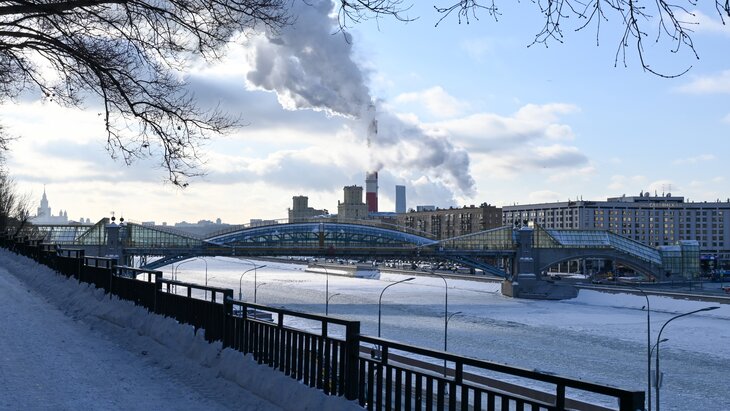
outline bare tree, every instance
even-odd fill
[[[187,91],[179,73],[194,56],[216,59],[233,34],[262,25],[275,28],[287,23],[286,0],[41,0],[37,1],[1,0],[0,5],[0,100],[11,99],[29,91],[38,90],[48,99],[69,106],[81,106],[84,101],[99,101],[102,107],[99,116],[106,131],[108,148],[114,157],[120,156],[128,163],[137,157],[151,155],[156,148],[173,184],[185,186],[187,178],[199,173],[198,150],[200,143],[212,135],[225,132],[237,125],[237,120],[220,111],[201,108]]]
[[[6,170],[0,168],[0,235],[3,234],[11,236],[15,236],[21,232],[28,224],[30,216],[30,204],[28,196],[19,193],[15,182],[8,174]]]
[[[159,156],[171,182],[186,187],[188,178],[200,173],[198,151],[202,142],[214,135],[228,131],[239,125],[238,120],[219,110],[202,109],[187,91],[179,75],[193,58],[218,59],[224,47],[234,35],[265,27],[275,30],[290,22],[292,2],[302,0],[0,0],[0,102],[34,90],[40,91],[45,98],[67,106],[81,107],[83,102],[98,101],[102,107],[99,116],[106,131],[107,147],[113,157],[121,157],[127,163],[144,156]],[[350,21],[360,21],[371,16],[389,15],[399,18],[400,0],[334,1],[339,8],[343,25]],[[0,128],[0,148],[7,145],[7,137]]]
[[[626,65],[627,48],[634,47],[643,69],[662,77],[677,77],[687,72],[692,66],[678,73],[670,74],[662,73],[651,67],[645,56],[644,43],[649,38],[653,38],[655,42],[667,41],[672,44],[670,51],[675,54],[683,47],[687,47],[694,56],[699,59],[691,35],[697,24],[693,10],[698,4],[698,0],[656,0],[648,2],[637,0],[533,0],[532,2],[544,17],[544,24],[537,33],[532,44],[542,44],[547,46],[549,42],[554,41],[562,43],[564,39],[565,22],[572,17],[577,19],[574,29],[579,32],[594,24],[597,44],[602,23],[608,23],[612,14],[623,29],[616,52],[615,64],[621,62]],[[449,16],[456,16],[459,23],[478,20],[478,12],[483,11],[496,20],[500,14],[495,0],[462,0],[443,7],[435,7],[436,11],[441,14],[436,26]],[[715,8],[721,22],[725,25],[725,18],[730,18],[730,0],[715,0]],[[650,34],[650,28],[655,25],[657,29],[656,34]]]

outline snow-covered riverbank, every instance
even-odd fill
[[[179,324],[174,320],[150,314],[128,302],[105,296],[102,291],[55,274],[45,267],[0,249],[0,316],[3,320],[0,335],[0,410],[227,410],[326,409],[330,410],[359,409],[355,404],[336,397],[328,397],[295,381],[232,350],[221,350],[220,344],[209,344],[189,326]]]

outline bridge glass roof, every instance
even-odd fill
[[[125,248],[152,248],[156,249],[169,248],[183,248],[198,247],[202,245],[202,240],[194,237],[192,235],[188,236],[184,234],[175,232],[169,232],[152,226],[148,226],[131,223],[125,225],[126,233],[122,232],[119,236],[123,238]]]
[[[472,250],[470,251],[491,249],[504,250],[510,250],[516,247],[513,230],[511,226],[506,226],[498,228],[479,232],[443,240],[438,243],[445,249],[454,250]]]
[[[206,242],[218,245],[248,247],[310,247],[314,248],[323,247],[349,248],[370,247],[409,247],[433,244],[434,240],[399,231],[363,225],[342,223],[321,223],[304,223],[278,224],[269,226],[249,228],[236,232],[222,235],[207,239]]]
[[[662,262],[659,250],[630,239],[608,231],[598,230],[551,230],[545,229],[544,232],[548,234],[560,247],[581,248],[612,248],[619,251],[633,256],[642,260],[658,264]],[[545,248],[545,245],[532,244],[537,248]]]
[[[44,243],[63,244],[73,244],[79,236],[89,230],[90,226],[86,225],[37,225],[33,224],[26,227],[21,233],[35,239],[42,239]]]
[[[107,239],[105,227],[110,221],[108,218],[103,218],[92,227],[78,237],[77,242],[78,244],[87,245],[103,245],[107,243]]]

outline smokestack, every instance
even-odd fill
[[[368,208],[368,212],[378,212],[378,183],[377,185],[378,173],[376,172],[367,172],[366,175],[366,203]]]

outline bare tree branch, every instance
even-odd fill
[[[616,65],[620,60],[626,66],[628,48],[634,48],[644,70],[661,77],[677,77],[687,72],[691,66],[676,74],[665,74],[654,69],[647,61],[643,44],[648,32],[647,28],[657,24],[658,28],[655,42],[669,41],[673,45],[669,51],[676,54],[683,46],[688,47],[693,55],[699,59],[691,35],[696,22],[686,21],[686,17],[694,17],[692,13],[697,4],[697,0],[654,0],[653,5],[636,0],[532,0],[544,18],[544,25],[537,33],[532,44],[542,44],[547,46],[551,41],[564,42],[563,23],[566,19],[576,18],[579,22],[573,30],[580,31],[595,23],[597,45],[602,22],[609,22],[610,16],[615,16],[624,29],[623,33],[619,41],[616,56]],[[440,15],[437,25],[450,15],[456,15],[459,23],[463,21],[469,22],[470,18],[476,18],[478,11],[482,10],[495,17],[499,14],[494,0],[461,0],[442,7],[434,7]],[[721,22],[725,25],[725,18],[730,18],[730,0],[715,0],[715,7]]]

